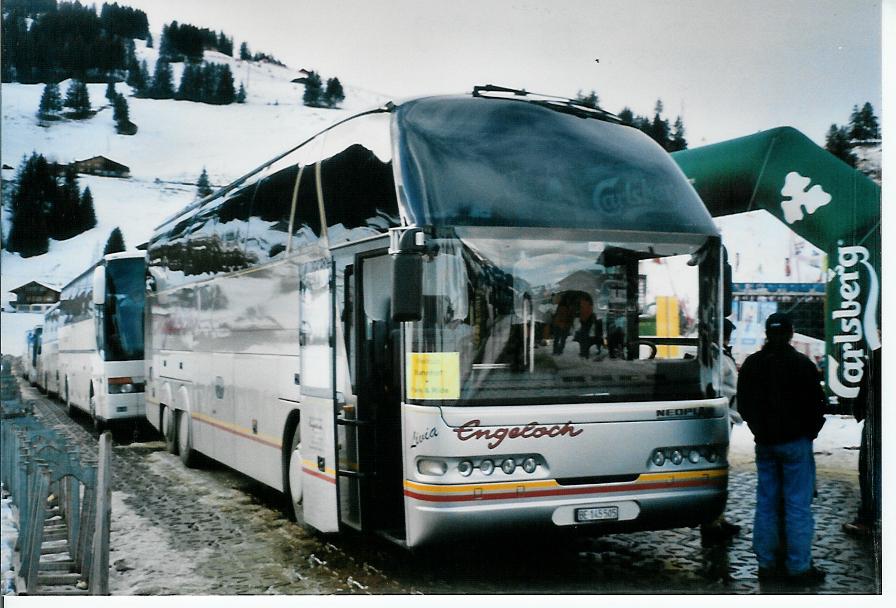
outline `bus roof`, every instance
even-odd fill
[[[577,228],[719,235],[711,217],[693,187],[668,153],[640,131],[611,122],[598,114],[592,118],[578,109],[503,98],[449,96],[414,99],[395,108],[400,177],[409,220],[416,225],[444,225]]]
[[[394,112],[400,160],[396,169],[403,196],[399,197],[409,221],[417,225],[463,225],[553,227],[719,235],[709,213],[681,170],[666,152],[640,131],[618,124],[614,115],[571,102],[565,103],[508,90],[478,87],[471,95],[421,97],[388,104],[339,121],[205,197],[186,206],[156,227],[155,235],[187,216],[326,131],[360,116],[378,112]]]

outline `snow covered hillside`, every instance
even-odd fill
[[[86,268],[102,251],[110,232],[118,225],[130,249],[144,242],[163,219],[190,203],[195,198],[195,182],[205,166],[213,185],[224,185],[323,128],[354,113],[383,104],[388,98],[346,85],[342,109],[307,108],[301,103],[304,86],[290,82],[301,75],[296,70],[262,62],[241,61],[216,52],[206,52],[205,61],[230,64],[237,89],[242,82],[247,91],[247,103],[218,106],[183,101],[139,99],[130,96],[131,88],[119,82],[116,90],[127,95],[131,120],[140,128],[135,136],[117,135],[104,84],[87,85],[96,116],[82,121],[61,121],[42,127],[35,116],[44,85],[2,84],[2,165],[15,168],[2,170],[3,181],[12,180],[24,156],[36,152],[62,164],[101,155],[130,167],[129,179],[79,176],[80,188],[91,187],[99,226],[67,241],[52,241],[48,254],[24,259],[3,249],[0,300],[6,309],[11,289],[35,279],[62,286]],[[34,325],[23,315],[3,314],[1,352],[17,355],[24,349],[24,326]],[[137,52],[152,71],[158,53],[137,40]],[[9,234],[8,210],[3,208],[3,234]],[[175,84],[179,81],[184,64],[174,64]],[[69,82],[62,82],[59,89],[65,93]]]

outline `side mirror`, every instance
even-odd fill
[[[422,319],[422,297],[423,259],[421,253],[411,252],[400,252],[392,255],[394,264],[392,279],[392,319],[397,322],[418,321]]]
[[[97,266],[93,271],[92,292],[92,301],[95,306],[103,306],[105,303],[106,297],[106,278],[105,267],[101,266]]]

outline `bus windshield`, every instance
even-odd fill
[[[144,308],[145,262],[141,257],[110,260],[107,264],[107,290],[106,299],[107,305],[105,317],[106,331],[105,360],[110,361],[138,360],[143,358],[144,346],[143,317]]]
[[[717,396],[719,277],[719,247],[717,238],[686,234],[672,234],[485,228],[455,228],[455,237],[433,239],[437,252],[424,258],[423,309],[421,321],[406,324],[406,398],[420,404],[480,405],[671,400]]]

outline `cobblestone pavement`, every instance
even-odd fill
[[[807,593],[802,589],[760,588],[750,547],[755,469],[749,464],[732,467],[727,518],[743,526],[742,534],[726,547],[703,548],[696,528],[567,540],[529,539],[524,532],[511,539],[485,539],[480,542],[411,553],[379,539],[350,533],[325,537],[285,519],[280,494],[212,462],[190,471],[166,451],[147,425],[115,431],[110,588],[113,594],[320,594],[343,593],[394,594],[510,593],[541,594],[720,594]],[[811,593],[830,594],[873,594],[881,591],[872,541],[846,537],[839,526],[853,515],[858,493],[856,476],[819,471],[814,560],[829,573],[826,582]],[[34,400],[36,413],[48,422],[64,427],[87,455],[96,451],[96,437],[87,418],[68,419],[62,406],[23,384],[23,398]]]

